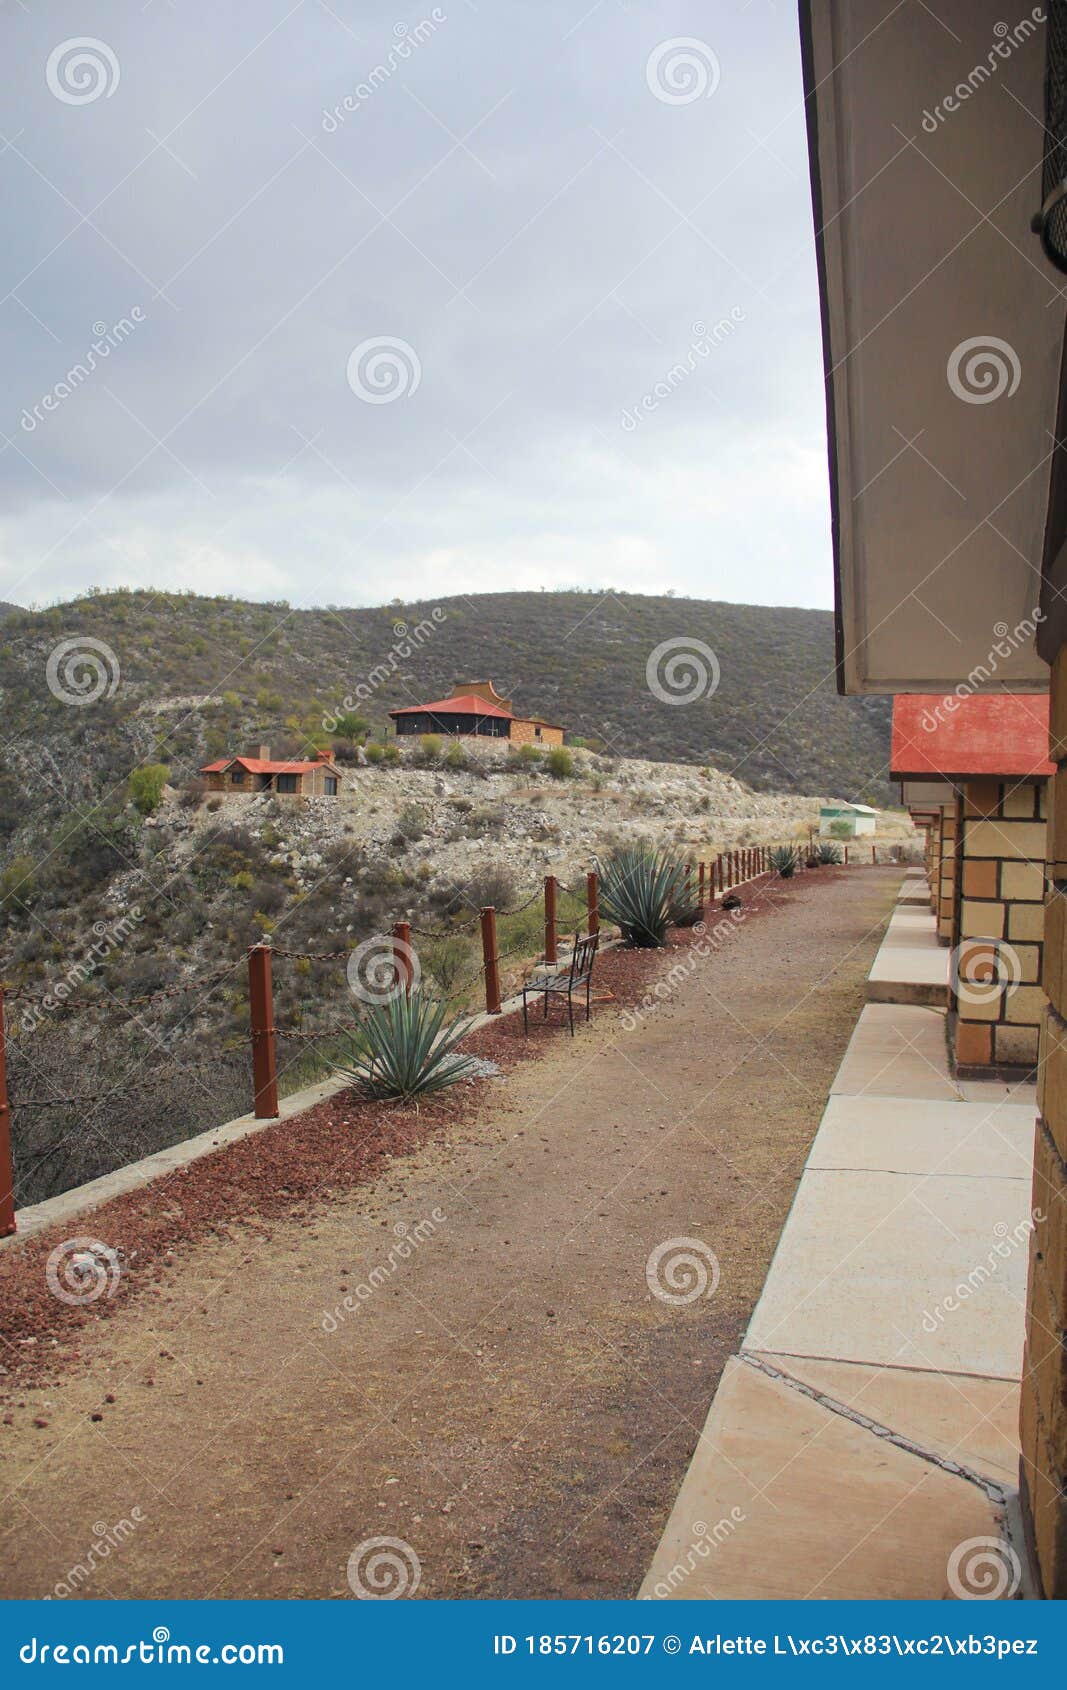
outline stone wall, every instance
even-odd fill
[[[938,918],[938,936],[943,944],[952,945],[955,941],[955,899],[957,816],[954,810],[946,806],[942,808],[937,855],[939,867],[937,912]]]
[[[1046,834],[1046,781],[965,781],[957,814],[958,837],[956,843],[958,928],[954,940],[957,967],[954,971],[955,1049],[957,1066],[964,1071],[985,1067],[1027,1073],[1035,1068],[1045,1003],[1042,980]]]
[[[1032,1236],[1027,1304],[1027,1333],[1021,1408],[1022,1486],[1040,1579],[1047,1598],[1067,1599],[1067,647],[1061,647],[1051,673],[1050,757],[1058,767],[1049,784],[1048,892],[1045,911],[1043,977],[1047,999],[1039,1072],[1033,1203],[1035,1228]]]

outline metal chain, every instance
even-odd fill
[[[205,976],[148,994],[117,1000],[107,998],[91,999],[58,998],[50,1008],[45,1009],[48,997],[55,994],[38,997],[23,988],[1,985],[5,998],[15,1001],[28,1003],[48,1014],[57,1009],[79,1009],[96,1010],[111,1007],[112,1001],[120,1001],[123,1007],[134,1007],[169,999],[186,992],[198,989],[203,986],[215,985],[232,976],[234,964]]]

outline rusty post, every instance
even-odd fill
[[[587,932],[591,937],[599,932],[599,879],[597,871],[588,871],[587,876]]]
[[[250,948],[248,954],[250,1011],[254,1088],[254,1114],[256,1118],[275,1118],[279,1113],[276,1073],[275,1033],[273,1021],[271,954],[269,946],[258,944]]]
[[[544,878],[544,954],[546,963],[554,963],[558,961],[557,897],[557,878],[547,874]]]
[[[10,1128],[10,1113],[6,1077],[6,1066],[3,991],[0,987],[0,1237],[12,1234],[16,1231],[14,1196],[14,1175]]]
[[[705,863],[702,859],[699,863],[698,884],[698,897],[700,910],[703,910],[706,900],[705,884],[706,880],[706,867]]]
[[[876,864],[876,846],[872,843],[871,850],[871,858],[872,864]]]
[[[397,921],[392,928],[394,964],[397,988],[402,989],[405,997],[410,997],[413,983],[412,954],[410,935],[410,923],[406,921]]]
[[[843,849],[843,857],[844,865],[847,866],[849,861],[848,846],[846,843]]]
[[[496,912],[495,907],[489,906],[482,909],[480,916],[484,967],[486,1008],[488,1014],[499,1014],[501,1010],[499,962],[497,947]]]

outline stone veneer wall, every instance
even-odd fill
[[[956,967],[954,983],[955,1053],[958,1067],[1032,1070],[1037,1063],[1040,1031],[1046,1006],[1041,985],[1044,919],[1046,828],[1046,782],[974,780],[964,783],[959,810]]]
[[[1067,1599],[1067,648],[1063,646],[1052,668],[1049,757],[1057,766],[1049,791],[1050,826],[1043,981],[1048,1000],[1040,1059],[1033,1195],[1033,1218],[1027,1302],[1027,1331],[1021,1406],[1022,1490],[1042,1587],[1047,1598]]]
[[[957,818],[952,808],[942,807],[938,847],[939,872],[938,877],[938,936],[943,943],[951,945],[954,941],[955,919],[955,897]]]

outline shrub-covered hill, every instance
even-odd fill
[[[333,606],[311,610],[171,593],[115,591],[37,612],[14,610],[1,622],[0,677],[7,744],[26,748],[32,739],[56,762],[53,779],[35,782],[15,765],[20,805],[47,803],[57,775],[73,799],[86,800],[140,758],[159,755],[177,785],[208,757],[263,741],[295,749],[348,703],[382,731],[391,707],[441,697],[459,679],[489,676],[521,709],[563,724],[569,734],[623,755],[716,766],[759,790],[818,792],[884,804],[895,796],[887,782],[889,700],[840,698],[834,689],[832,617],[826,612],[605,592],[498,593],[356,609]],[[48,687],[47,664],[59,641],[89,639],[109,647],[118,669],[98,703],[75,709],[54,699]],[[677,658],[673,692],[687,694],[701,679],[687,652],[711,679],[718,664],[718,685],[689,703],[666,701],[648,684],[648,659],[667,641],[678,643],[657,664],[662,693],[673,689],[667,665]],[[0,802],[12,792],[9,766]]]

